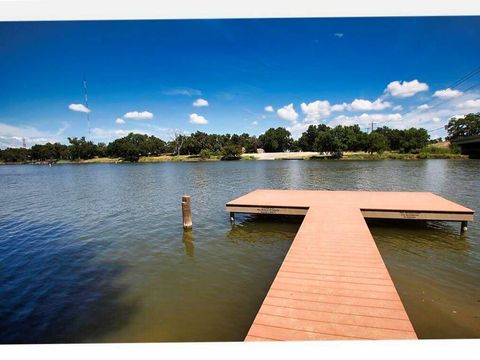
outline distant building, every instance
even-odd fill
[[[260,148],[257,148],[257,152],[258,154],[262,154],[265,153],[264,149]]]

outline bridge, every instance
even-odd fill
[[[471,158],[476,158],[476,159],[480,158],[480,135],[473,135],[475,136],[462,137],[451,141],[453,145],[454,144],[459,146],[461,150],[461,154],[466,155],[467,155]]]

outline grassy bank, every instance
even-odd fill
[[[469,157],[464,155],[453,153],[446,152],[444,153],[436,153],[424,152],[422,151],[416,154],[407,153],[405,154],[396,152],[386,151],[382,153],[376,153],[372,154],[364,152],[358,152],[344,153],[343,157],[339,160],[412,160],[435,159],[466,159]]]
[[[414,154],[410,153],[402,153],[391,151],[386,151],[381,153],[353,152],[345,152],[340,160],[343,161],[366,160],[412,160],[435,159],[466,159],[469,157],[460,154],[455,150],[448,147],[428,146],[419,152]],[[243,154],[240,160],[328,160],[328,158],[317,153],[311,152],[285,152],[283,153]],[[207,158],[196,155],[163,155],[159,156],[140,157],[138,161],[140,163],[177,162],[195,162],[220,161],[221,155],[212,155]],[[129,163],[121,158],[113,158],[101,157],[87,160],[80,160],[76,161],[62,160],[57,161],[56,164],[94,164],[117,163]],[[20,163],[6,163],[0,161],[0,164],[22,164]],[[42,162],[42,164],[48,164],[48,162]]]
[[[139,158],[138,162],[141,163],[173,162],[193,162],[212,161],[216,161],[220,160],[220,156],[213,156],[207,159],[194,155],[177,155],[173,156],[169,155],[163,155],[161,156],[144,156]],[[58,161],[57,164],[82,164],[105,163],[127,163],[130,161],[126,161],[120,158],[111,158],[104,157],[100,158],[95,158],[87,160],[70,161],[62,160]]]

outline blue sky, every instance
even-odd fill
[[[455,87],[455,82],[480,66],[480,17],[284,19],[43,22],[0,22],[0,147],[20,146],[24,136],[28,145],[50,141],[67,142],[68,136],[86,136],[96,142],[107,142],[131,131],[152,134],[168,140],[174,131],[190,133],[199,130],[207,132],[260,134],[270,127],[285,126],[297,137],[311,124],[357,124],[366,129],[371,122],[398,128],[421,126],[430,130],[443,126],[451,116],[480,110],[480,73]],[[83,74],[88,83],[91,132],[89,137],[83,95]],[[444,130],[436,130],[431,136],[444,136]]]

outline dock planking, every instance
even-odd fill
[[[245,339],[247,341],[363,339],[417,339],[416,334],[364,218],[410,219],[458,221],[473,221],[474,211],[430,193],[414,192],[319,191],[311,190],[257,190],[226,203],[226,212],[265,214],[304,215],[304,219]]]

